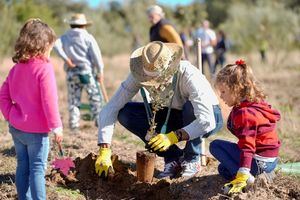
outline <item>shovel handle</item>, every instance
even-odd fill
[[[63,157],[64,155],[62,148],[61,143],[57,143],[58,145],[59,152],[59,156]]]

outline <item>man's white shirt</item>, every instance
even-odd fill
[[[188,101],[192,102],[196,119],[188,125],[182,128],[189,134],[190,139],[200,137],[216,128],[213,105],[219,105],[219,102],[214,91],[205,76],[195,67],[189,61],[180,61],[180,65],[178,73],[178,79],[171,108],[182,110],[184,104]],[[106,143],[111,144],[114,129],[114,125],[117,120],[118,113],[139,91],[142,86],[130,73],[126,80],[122,82],[120,87],[108,103],[108,104],[104,106],[100,113],[99,122],[98,143]]]

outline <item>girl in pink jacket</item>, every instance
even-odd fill
[[[62,141],[62,124],[59,113],[56,82],[53,67],[49,60],[49,56],[56,38],[54,31],[46,24],[38,19],[30,19],[25,24],[21,30],[15,46],[15,53],[12,59],[16,63],[10,71],[0,90],[0,108],[3,115],[9,124],[9,131],[12,135],[17,156],[16,185],[19,199],[46,199],[45,174],[49,149],[49,142],[48,133],[52,131],[55,135],[55,141],[59,143]]]

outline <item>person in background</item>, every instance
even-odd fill
[[[68,97],[69,121],[69,128],[75,133],[79,131],[80,114],[81,96],[82,90],[86,89],[89,99],[92,117],[95,121],[95,125],[98,126],[99,113],[105,101],[108,101],[104,85],[104,66],[100,49],[95,39],[91,34],[87,32],[86,27],[92,24],[88,20],[87,22],[85,15],[78,13],[79,14],[74,14],[68,22],[71,28],[56,41],[54,48],[58,54],[65,62],[64,68],[67,74]],[[100,83],[101,91],[96,81],[96,80]]]
[[[216,77],[216,86],[220,93],[220,96],[228,106],[232,108],[228,118],[227,127],[230,132],[238,138],[238,142],[235,143],[223,140],[215,140],[210,143],[210,152],[220,163],[218,169],[220,175],[232,182],[226,183],[224,189],[226,193],[236,193],[240,192],[249,184],[254,183],[254,176],[263,173],[271,180],[274,175],[274,170],[277,164],[280,142],[276,129],[276,124],[280,117],[280,113],[269,105],[265,100],[265,95],[261,88],[258,86],[251,69],[243,60],[239,60],[234,64],[227,65],[219,71]]]
[[[113,169],[111,158],[111,145],[115,122],[117,121],[131,132],[139,137],[147,146],[155,151],[160,156],[164,157],[165,164],[164,171],[159,174],[158,178],[168,177],[173,178],[178,175],[189,178],[195,176],[200,170],[200,146],[202,137],[207,137],[217,132],[222,126],[223,122],[218,100],[211,86],[205,77],[200,71],[189,62],[185,60],[181,60],[183,52],[182,47],[174,43],[163,43],[159,41],[154,41],[136,50],[131,54],[130,63],[130,70],[131,72],[108,103],[102,109],[100,115],[98,137],[99,154],[95,163],[95,169],[97,174],[107,176],[109,169]],[[144,88],[148,89],[151,102],[148,103],[145,97],[143,102],[130,102],[133,96]],[[175,144],[184,140],[189,140],[184,149],[181,149]],[[157,137],[152,137],[157,133]]]
[[[204,66],[205,62],[207,62],[210,72],[211,75],[214,75],[215,69],[215,65],[213,64],[214,48],[217,42],[215,32],[211,29],[210,28],[210,24],[208,20],[204,20],[201,28],[197,29],[194,35],[194,37],[202,39],[201,40],[201,48],[202,66],[203,70],[205,69]]]
[[[226,60],[225,54],[228,48],[227,42],[226,40],[226,36],[224,32],[225,31],[219,30],[217,34],[217,43],[215,49],[215,53],[216,57],[214,69],[213,74],[215,74],[218,65],[220,65],[222,69]]]
[[[150,41],[160,41],[166,43],[175,43],[182,47],[183,47],[183,44],[179,34],[176,30],[174,26],[166,19],[165,18],[165,14],[160,6],[156,5],[153,5],[147,8],[147,14],[149,21],[152,25],[150,29],[149,35],[150,37]],[[185,55],[183,55],[183,58],[185,58]]]
[[[190,38],[188,33],[187,30],[184,30],[180,32],[180,37],[182,41],[184,50],[185,59],[188,60],[189,60],[189,55],[190,47],[193,46],[193,42]]]
[[[0,108],[3,115],[9,124],[9,130],[13,139],[17,158],[16,183],[18,199],[25,199],[46,200],[45,172],[47,167],[47,161],[49,149],[49,140],[48,133],[53,131],[56,143],[62,142],[63,135],[62,122],[59,114],[57,88],[53,66],[49,60],[51,50],[56,38],[54,31],[46,24],[38,19],[29,19],[23,26],[15,45],[15,52],[12,60],[16,63],[10,71],[0,90]]]
[[[263,39],[260,44],[259,48],[260,58],[261,56],[261,61],[262,63],[266,63],[267,61],[267,57],[266,53],[268,49],[268,41],[265,39]]]

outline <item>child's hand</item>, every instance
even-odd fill
[[[59,128],[55,128],[51,131],[54,133],[54,141],[57,143],[61,143],[63,139],[63,131],[62,127],[57,127]]]
[[[242,192],[245,187],[249,184],[253,184],[254,182],[254,178],[250,173],[250,169],[246,168],[240,168],[236,175],[235,179],[230,182],[225,184],[223,188],[223,191],[225,194],[232,195],[230,194]]]
[[[54,133],[54,139],[56,143],[61,143],[63,139],[63,132],[59,132],[61,133]]]

